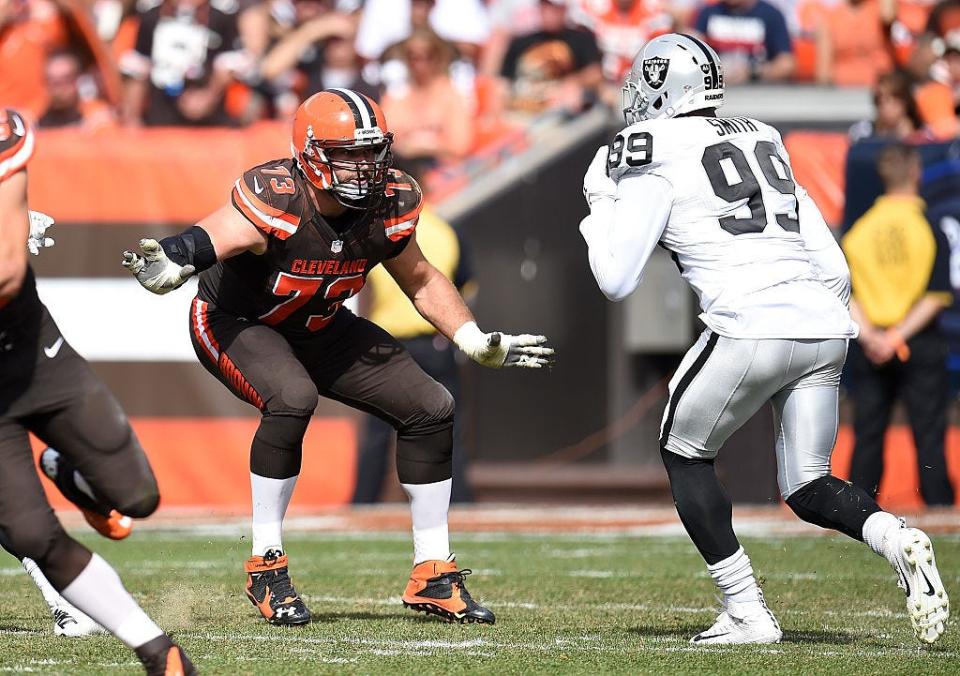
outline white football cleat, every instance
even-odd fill
[[[64,602],[53,609],[54,631],[55,635],[74,638],[105,632],[102,627],[88,616],[68,603]]]
[[[766,605],[761,592],[759,604],[741,604],[727,603],[725,609],[721,612],[712,626],[691,639],[690,643],[698,645],[763,644],[778,644],[782,638],[782,631],[775,617]],[[743,612],[749,607],[751,612]]]
[[[907,611],[917,638],[922,642],[932,644],[944,633],[949,613],[949,600],[937,569],[932,545],[928,536],[919,529],[902,527],[890,536],[888,558],[899,578],[898,584],[905,592],[907,599]]]

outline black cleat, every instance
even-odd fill
[[[310,622],[311,614],[297,593],[288,574],[288,559],[286,555],[276,550],[269,550],[262,556],[252,556],[244,563],[248,578],[245,590],[248,598],[259,610],[262,616],[272,624],[291,626],[302,625]]]

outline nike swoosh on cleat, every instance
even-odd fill
[[[927,591],[923,592],[926,596],[935,596],[935,591],[930,581],[923,570],[921,568],[920,571],[927,585]]]
[[[904,587],[905,595],[909,597],[910,591],[909,583],[906,576],[903,571],[899,563],[897,563],[897,571],[901,578]]]
[[[694,638],[695,641],[701,641],[709,639],[717,638],[725,636],[731,632],[724,632],[724,633],[709,635],[699,635]]]
[[[58,353],[64,342],[64,339],[61,335],[57,340],[52,346],[48,347],[44,347],[44,352],[47,357],[51,359],[55,357]]]

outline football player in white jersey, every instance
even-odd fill
[[[714,625],[691,639],[696,644],[775,643],[783,637],[780,627],[765,603],[748,558],[732,530],[732,505],[713,469],[717,452],[731,434],[770,401],[774,409],[779,488],[785,501],[801,519],[863,541],[892,565],[907,596],[908,613],[918,639],[931,644],[943,633],[950,609],[928,536],[881,509],[866,492],[830,474],[830,460],[838,426],[838,385],[849,339],[859,331],[848,314],[849,272],[842,253],[811,197],[794,181],[789,158],[779,133],[759,120],[715,117],[724,97],[722,68],[716,52],[695,37],[670,33],[650,41],[637,56],[623,88],[623,111],[627,125],[608,147],[600,147],[584,178],[584,192],[591,210],[579,227],[588,246],[590,266],[602,291],[612,300],[622,300],[640,284],[646,262],[658,244],[670,251],[682,274],[698,295],[706,330],[684,358],[672,381],[660,437],[661,451],[679,516],[723,596],[723,607]]]

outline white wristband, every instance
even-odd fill
[[[472,357],[485,347],[488,339],[473,320],[462,325],[454,334],[453,340],[460,350]]]

